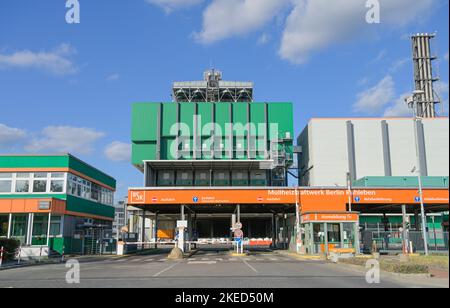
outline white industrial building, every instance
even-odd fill
[[[298,139],[298,145],[301,146],[302,152],[299,156],[299,186],[347,186],[347,174],[350,174],[352,180],[373,176],[412,176],[412,170],[415,166],[420,171],[422,176],[449,176],[449,118],[431,118],[423,119],[417,123],[417,130],[415,128],[416,122],[411,118],[316,118],[311,120]],[[416,139],[418,143],[420,166],[417,165]],[[417,131],[417,140],[415,133]]]

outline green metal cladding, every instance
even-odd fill
[[[403,187],[408,188],[413,188],[418,187],[419,183],[418,181],[418,177],[412,176],[403,177],[401,176],[394,176],[390,177],[380,176],[373,176],[371,177],[365,177],[353,182],[353,187],[388,187],[399,188]],[[421,177],[422,181],[423,187],[428,188],[449,188],[449,177],[429,176]]]
[[[271,140],[278,138],[286,139],[281,147],[292,156],[293,118],[293,107],[291,102],[260,103],[256,102],[249,103],[245,102],[233,103],[220,102],[216,103],[207,102],[201,103],[179,103],[170,102],[166,103],[137,103],[132,106],[132,164],[139,166],[145,160],[175,160],[170,150],[176,141],[177,129],[176,123],[180,122],[190,133],[189,144],[189,148],[182,159],[194,159],[193,151],[195,147],[193,133],[196,129],[200,145],[196,145],[198,149],[212,137],[210,131],[204,127],[206,123],[215,123],[216,129],[221,131],[222,138],[221,143],[226,144],[230,141],[230,123],[250,124],[250,133],[238,137],[236,131],[233,132],[233,149],[236,150],[238,143],[245,152],[243,157],[230,156],[230,152],[224,151],[221,157],[215,159],[249,159],[246,154],[248,149],[248,137],[256,139],[256,149],[269,149]],[[261,128],[258,124],[271,124],[278,125],[278,136],[267,128]],[[196,159],[211,159],[209,151],[205,151]],[[201,125],[195,128],[194,116],[200,117]],[[257,153],[256,157],[250,159],[265,159],[264,155]],[[187,135],[182,129],[179,136]],[[264,140],[263,136],[268,136],[268,140]],[[244,141],[239,143],[238,139]]]
[[[61,155],[0,155],[0,168],[70,168],[113,188],[116,188],[116,180],[113,178],[75,157],[69,154],[65,154]]]

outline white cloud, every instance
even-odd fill
[[[363,36],[373,30],[379,29],[383,31],[385,26],[401,26],[415,20],[417,15],[427,13],[435,0],[380,0],[381,16],[381,25],[367,24],[365,18],[368,10],[365,6],[367,0],[342,0],[338,1],[320,0],[293,0],[295,5],[287,19],[285,29],[282,38],[279,53],[282,58],[298,64],[306,62],[313,52],[327,47],[335,43],[347,41]]]
[[[127,162],[131,161],[131,144],[119,142],[120,141],[114,141],[106,147],[104,153],[105,155],[109,160],[118,162],[119,161],[127,161]]]
[[[389,74],[381,80],[377,85],[362,92],[357,95],[357,101],[353,105],[354,111],[366,114],[374,114],[378,112],[390,102],[391,102],[395,95],[395,85],[392,78]]]
[[[10,146],[22,141],[27,135],[26,131],[18,128],[8,127],[7,125],[0,123],[0,145],[2,148],[5,147]]]
[[[202,29],[199,33],[195,33],[194,37],[200,42],[208,44],[234,36],[241,36],[252,32],[259,29],[273,19],[280,11],[284,7],[292,0],[213,0],[211,4],[207,7],[203,13],[203,25]]]
[[[434,88],[434,89],[438,96],[438,98],[441,102],[440,111],[439,109],[438,114],[441,116],[448,115],[449,109],[449,86],[448,82],[440,81],[439,81],[435,83]]]
[[[194,6],[203,2],[205,0],[147,0],[145,1],[149,3],[160,7],[168,14],[169,14],[175,10],[188,7]]]
[[[392,105],[386,108],[383,115],[385,117],[408,117],[412,116],[412,112],[410,108],[406,105],[405,99],[411,96],[411,93],[404,93],[394,101]]]
[[[109,81],[115,81],[119,80],[120,76],[120,75],[116,73],[117,74],[112,74],[106,77],[106,80]]]
[[[64,152],[64,153],[68,152],[80,154],[90,154],[93,150],[93,145],[98,139],[102,138],[105,134],[90,128],[65,126],[48,126],[42,130],[42,132],[36,136],[24,147],[27,152]]]
[[[271,36],[269,34],[265,33],[263,33],[258,39],[257,44],[260,45],[264,45],[268,43],[271,39]]]
[[[374,62],[378,62],[382,60],[387,54],[388,53],[386,49],[384,49],[380,51],[377,56],[374,60]]]
[[[46,51],[35,52],[28,50],[17,51],[11,54],[0,54],[0,68],[34,68],[46,71],[56,75],[64,75],[77,73],[78,69],[71,59],[71,56],[77,52],[70,44],[62,44],[51,51],[45,52]]]
[[[395,73],[405,65],[408,63],[411,63],[412,66],[412,58],[410,57],[406,57],[401,59],[400,59],[394,62],[391,66],[389,70],[390,73]]]

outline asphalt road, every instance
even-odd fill
[[[391,288],[412,287],[430,287],[429,281],[421,281],[417,279],[403,279],[381,276],[381,284],[371,285],[366,283],[364,271],[322,261],[308,261],[298,260],[291,257],[269,252],[258,252],[246,257],[232,257],[228,252],[202,251],[190,258],[179,261],[170,261],[163,255],[136,256],[117,258],[92,258],[80,260],[80,284],[67,284],[66,279],[67,269],[64,264],[45,265],[0,271],[0,288],[33,288],[37,287],[52,288],[81,287],[94,288],[114,287],[187,288],[331,288],[337,287],[344,288],[387,287]]]

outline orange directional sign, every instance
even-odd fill
[[[130,205],[175,204],[196,205],[219,204],[295,204],[298,202],[301,206],[303,211],[322,211],[331,210],[342,211],[342,206],[348,203],[349,197],[347,189],[327,189],[301,188],[297,190],[293,188],[281,189],[176,189],[175,190],[130,189],[128,199]],[[421,203],[417,189],[354,189],[351,198],[353,204],[416,204]],[[449,204],[449,191],[446,189],[424,189],[424,202],[427,204]],[[336,208],[332,208],[334,204]]]

